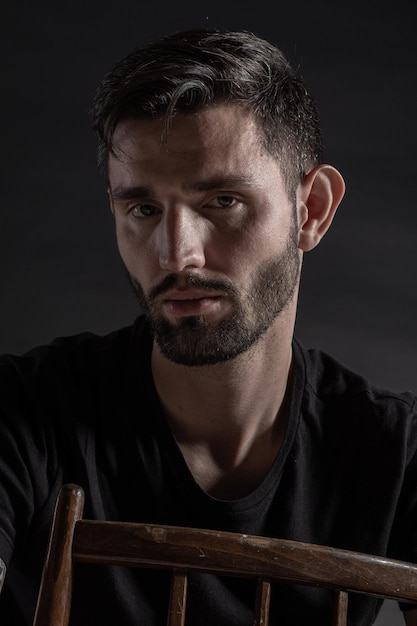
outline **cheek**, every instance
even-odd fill
[[[116,236],[119,253],[127,269],[135,278],[139,278],[138,274],[146,275],[146,271],[149,271],[149,267],[152,256],[148,248],[146,238],[137,234],[129,225],[125,220],[116,220]]]
[[[124,262],[126,262],[127,258],[131,255],[134,248],[134,241],[132,235],[126,227],[124,223],[116,219],[116,238],[119,252]]]
[[[246,259],[255,261],[272,257],[276,255],[286,243],[286,232],[283,226],[279,227],[274,223],[266,222],[264,223],[259,223],[241,233],[233,248],[234,253],[243,260]]]

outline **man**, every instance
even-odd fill
[[[3,624],[31,624],[52,508],[62,483],[78,482],[87,493],[86,516],[195,526],[296,539],[412,560],[416,558],[416,444],[415,396],[378,390],[319,351],[306,351],[293,337],[302,255],[316,246],[329,228],[344,191],[343,177],[332,167],[322,163],[320,133],[313,99],[278,49],[248,33],[194,32],[176,34],[139,50],[117,64],[105,78],[94,102],[94,117],[120,253],[144,313],[131,327],[101,338],[88,334],[59,340],[19,358],[4,357],[1,363],[2,384],[0,448],[0,555],[7,571],[0,609]],[[93,574],[82,569],[77,573],[72,624],[162,624],[165,618],[164,598],[169,587],[165,575],[103,567]],[[254,587],[246,582],[200,575],[191,579],[189,600],[190,624],[250,624]],[[322,624],[331,609],[326,592],[277,586],[273,591],[272,624]],[[381,603],[358,597],[351,603],[351,625],[372,624]],[[407,624],[417,624],[416,610],[406,612]]]

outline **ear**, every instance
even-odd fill
[[[329,228],[345,191],[344,181],[340,173],[330,165],[322,164],[313,169],[306,175],[297,192],[297,203],[299,223],[299,248],[304,252],[309,251],[316,247]]]

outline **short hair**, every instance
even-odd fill
[[[95,95],[93,106],[93,125],[99,139],[98,156],[100,165],[106,169],[109,152],[113,154],[113,135],[118,123],[126,118],[163,118],[166,130],[176,114],[195,113],[210,105],[221,103],[232,103],[249,110],[255,117],[263,144],[267,151],[279,160],[288,191],[293,192],[308,171],[322,161],[322,143],[316,104],[302,78],[292,67],[280,49],[249,32],[235,32],[212,30],[191,30],[177,33],[150,43],[132,52],[116,64],[104,78]]]

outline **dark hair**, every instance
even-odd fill
[[[129,117],[164,117],[166,130],[174,114],[193,113],[214,103],[229,102],[241,106],[251,111],[256,118],[265,149],[280,159],[288,190],[293,191],[308,170],[320,163],[322,150],[317,108],[302,79],[292,68],[282,52],[273,45],[249,32],[225,32],[209,30],[195,30],[177,33],[139,48],[117,63],[104,78],[95,96],[93,107],[94,126],[99,138],[99,161],[102,166],[106,165],[108,154],[113,151],[112,138],[118,122]]]

